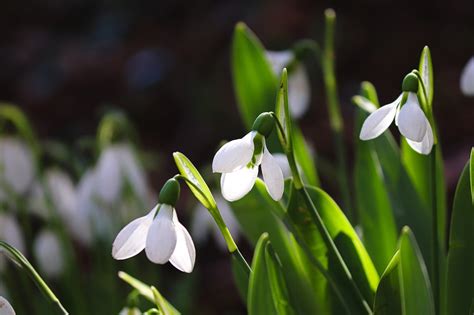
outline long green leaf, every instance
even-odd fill
[[[407,315],[418,315],[422,314],[431,315],[435,314],[434,302],[427,270],[420,251],[413,234],[408,227],[404,227],[399,241],[400,255],[399,277],[401,298],[402,314]]]
[[[399,251],[397,251],[389,263],[381,277],[376,293],[374,304],[374,315],[401,315],[401,303],[400,288],[399,273],[399,264],[400,260]]]
[[[447,314],[471,314],[469,311],[471,306],[474,301],[474,205],[471,194],[470,187],[472,184],[470,177],[470,169],[469,165],[473,164],[473,155],[468,163],[462,173],[456,189],[454,200],[449,245],[449,250],[447,264]]]
[[[425,87],[428,98],[427,102],[430,108],[433,101],[434,89],[433,67],[432,65],[431,54],[428,46],[425,46],[423,50],[420,58],[419,67],[419,71],[421,75],[422,80]],[[424,97],[423,93],[422,95],[423,99]]]

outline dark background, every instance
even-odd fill
[[[40,137],[58,139],[70,144],[81,137],[94,135],[99,119],[106,108],[114,106],[124,110],[138,129],[139,139],[144,148],[161,153],[158,168],[149,176],[156,190],[164,180],[176,173],[170,153],[179,149],[200,166],[209,163],[219,141],[241,136],[244,130],[240,121],[233,91],[230,69],[230,46],[234,24],[239,21],[245,21],[269,50],[288,49],[296,40],[307,38],[322,40],[323,12],[326,7],[335,8],[337,15],[337,74],[343,115],[346,123],[345,139],[352,155],[354,105],[350,101],[362,80],[369,80],[376,85],[382,103],[389,103],[399,95],[402,77],[417,65],[423,45],[429,45],[433,57],[435,77],[435,112],[442,140],[448,185],[451,193],[473,143],[474,99],[463,96],[458,88],[461,70],[474,52],[474,1],[454,1],[295,1],[70,1],[50,0],[46,1],[4,1],[0,6],[0,99],[17,104],[27,113]],[[320,69],[315,63],[308,63],[312,86],[312,105],[301,122],[304,133],[324,158],[334,158]],[[202,288],[199,305],[210,308],[219,313],[240,303],[232,288],[230,297],[220,300],[217,307],[211,306],[210,298],[233,287],[226,256],[219,254],[211,247],[198,253],[202,274],[209,279]],[[323,185],[338,196],[332,182],[323,176]]]

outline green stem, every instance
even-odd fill
[[[342,119],[337,91],[337,87],[335,71],[335,62],[334,41],[335,25],[336,17],[335,12],[331,9],[325,10],[325,31],[324,48],[321,62],[324,81],[326,92],[330,124],[335,143],[338,167],[338,180],[341,192],[343,204],[343,208],[348,215],[349,219],[353,219],[349,186],[346,156],[346,151],[343,139],[343,134],[344,124]]]
[[[437,196],[436,177],[436,145],[434,145],[430,154],[431,174],[432,215],[432,229],[433,233],[432,244],[433,262],[432,279],[436,314],[439,314],[439,299],[440,295],[439,264],[439,244],[438,221]]]
[[[237,247],[233,252],[231,252],[232,257],[237,261],[242,269],[243,270],[245,271],[247,276],[251,276],[250,275],[252,271],[251,268],[241,253]]]

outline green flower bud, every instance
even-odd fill
[[[405,76],[405,77],[402,84],[402,91],[405,92],[410,92],[417,93],[419,84],[418,79],[416,75],[412,73],[410,73]]]
[[[262,135],[266,137],[267,137],[271,134],[274,124],[274,119],[270,113],[269,112],[265,112],[265,113],[260,114],[256,119],[252,127],[252,130],[256,131]]]
[[[160,192],[158,197],[158,201],[159,203],[174,206],[179,198],[180,194],[180,185],[178,181],[176,179],[172,178],[167,181],[163,186]]]

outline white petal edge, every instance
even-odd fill
[[[226,173],[222,174],[221,179],[221,188],[222,194],[225,199],[229,201],[235,201],[242,198],[244,196],[251,190],[256,180],[258,173],[258,166],[251,168],[245,167],[241,169],[231,173]]]
[[[408,92],[408,97],[406,103],[402,106],[398,115],[398,127],[402,135],[406,138],[416,142],[421,142],[426,132],[427,124],[426,116],[420,107],[418,101],[416,94],[412,92]]]
[[[428,120],[425,118],[426,120],[427,128],[424,136],[422,141],[420,142],[416,142],[409,139],[406,139],[411,148],[415,151],[420,154],[427,155],[431,152],[433,145],[434,142],[432,129],[430,125]]]
[[[395,117],[399,103],[401,99],[402,95],[400,95],[395,101],[389,104],[383,106],[378,109],[369,115],[364,122],[359,136],[360,140],[368,140],[373,139],[381,135],[390,125],[393,121]]]
[[[463,94],[467,96],[474,96],[474,57],[471,57],[470,59],[464,68],[461,75],[460,84],[460,88]]]
[[[173,208],[168,205],[162,205],[156,217],[150,227],[148,233],[146,240],[145,252],[149,260],[154,263],[161,264],[168,262],[176,247],[177,239],[176,227],[173,221]]]
[[[280,200],[282,197],[284,189],[284,180],[281,168],[280,167],[275,159],[269,152],[265,146],[264,151],[263,159],[261,164],[263,177],[267,190],[271,197],[276,201]]]
[[[307,110],[309,106],[311,93],[309,79],[306,71],[304,67],[299,63],[294,70],[289,74],[288,81],[288,88],[289,108],[293,117],[298,118],[302,117]]]
[[[112,250],[112,255],[114,259],[121,260],[127,259],[136,255],[142,251],[145,248],[149,229],[153,221],[157,208],[156,206],[148,215],[138,218],[134,220],[124,227],[118,234],[113,243]]]
[[[222,173],[229,173],[234,171],[243,167],[249,163],[253,155],[254,149],[253,139],[257,132],[251,132],[247,134],[247,135],[240,139],[233,140],[223,145],[217,152],[214,157],[212,165],[213,172]]]
[[[4,297],[0,296],[0,314],[3,315],[14,315],[16,314],[12,306],[11,305]]]
[[[177,239],[176,246],[169,260],[172,265],[179,270],[187,273],[191,273],[194,267],[196,255],[195,247],[192,239],[189,233],[185,227],[179,222],[177,218],[176,211],[174,211],[173,216],[173,223],[175,224],[176,230]]]

